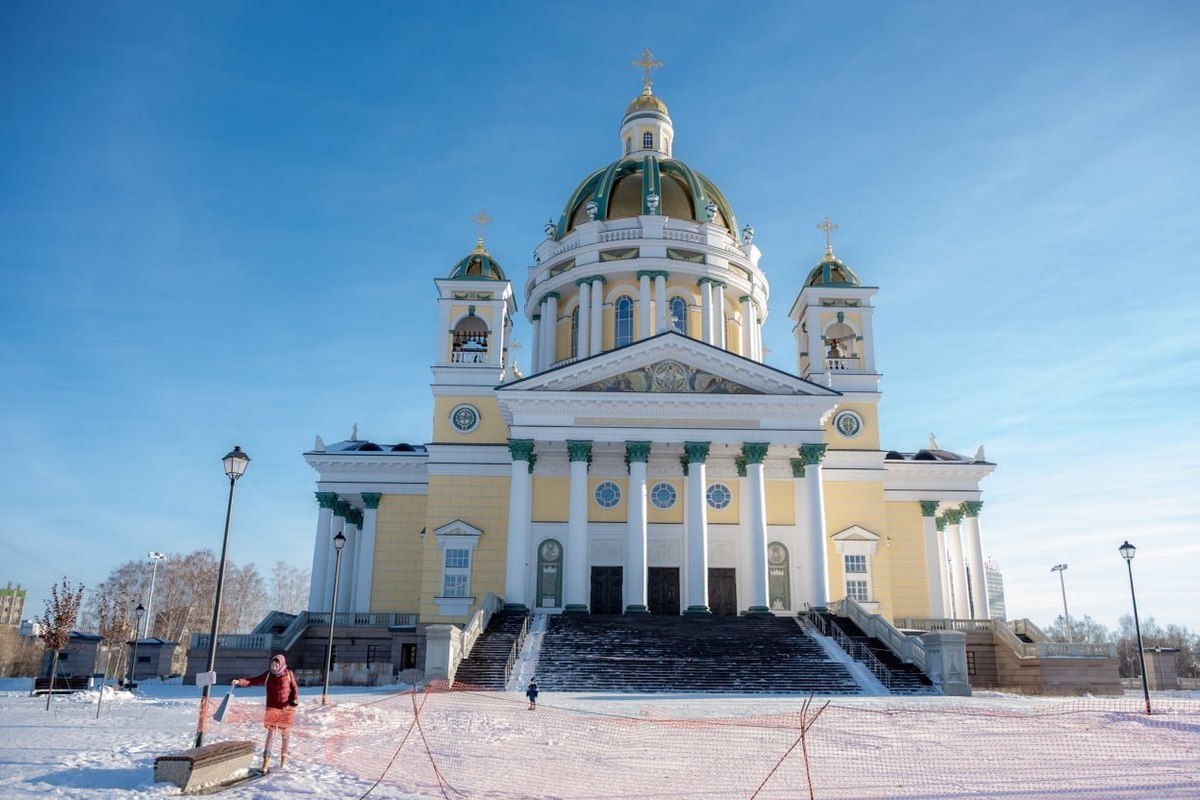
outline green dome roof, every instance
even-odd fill
[[[827,248],[824,257],[810,272],[805,282],[806,286],[818,287],[822,286],[841,287],[857,287],[861,285],[859,280],[852,270],[834,255],[831,248]]]
[[[506,277],[500,265],[485,248],[481,237],[477,242],[475,249],[456,264],[449,275],[449,279],[461,279],[490,280],[505,281]]]
[[[605,220],[635,217],[639,215],[657,213],[668,217],[702,222],[709,220],[709,203],[713,205],[712,221],[724,227],[737,239],[739,230],[732,209],[721,193],[711,181],[681,161],[648,156],[622,158],[591,174],[572,193],[558,224],[554,239],[560,239],[577,226],[589,221],[588,203],[595,203],[595,220]],[[652,211],[649,197],[658,196],[658,210]]]

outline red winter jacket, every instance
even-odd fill
[[[249,677],[240,679],[249,681],[250,686],[266,685],[266,708],[282,708],[298,704],[298,685],[293,672],[288,668],[281,677],[273,675],[269,670],[255,677]]]

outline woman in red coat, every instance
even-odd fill
[[[281,737],[280,767],[286,767],[287,760],[289,730],[294,720],[294,711],[298,703],[298,685],[294,674],[287,666],[284,654],[276,654],[271,658],[268,671],[254,677],[241,677],[234,680],[233,685],[243,687],[265,685],[266,693],[266,706],[264,718],[264,726],[267,732],[263,755],[262,771],[266,773],[269,769],[270,753],[273,735],[276,730],[280,731]]]

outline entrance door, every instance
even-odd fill
[[[648,607],[651,614],[658,615],[671,615],[678,616],[680,612],[680,570],[676,567],[651,567],[648,571]]]
[[[591,614],[621,614],[623,610],[622,602],[623,568],[619,566],[592,566],[591,571],[591,587],[590,610]]]
[[[710,611],[717,616],[737,616],[736,573],[735,568],[709,568],[708,586],[709,602]]]

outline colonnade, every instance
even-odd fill
[[[977,619],[990,619],[987,591],[986,576],[978,517],[983,505],[982,501],[967,501],[938,515],[939,501],[921,501],[924,529],[926,559],[929,573],[930,616],[934,618]]]
[[[685,614],[709,614],[708,591],[708,538],[707,467],[711,442],[686,442],[660,445],[678,453],[681,446],[685,469],[683,575]],[[535,457],[533,440],[510,439],[511,472],[505,588],[505,603],[515,607],[531,607],[533,598],[532,485],[530,475]],[[563,592],[564,611],[587,612],[591,583],[588,550],[589,467],[594,442],[586,440],[565,440],[569,461],[568,514],[564,547]],[[629,474],[623,572],[623,601],[625,613],[647,613],[648,550],[647,499],[649,457],[655,444],[648,441],[624,441]],[[740,501],[746,505],[744,536],[748,537],[750,555],[747,570],[749,613],[769,614],[767,552],[768,542],[764,464],[769,444],[746,442],[736,460],[747,491]],[[827,565],[821,464],[826,450],[823,444],[804,444],[800,449],[800,458],[792,460],[793,476],[800,480],[795,491],[805,496],[806,519],[796,522],[809,536],[808,562],[812,577],[811,606],[828,605]]]
[[[668,273],[659,269],[636,272],[637,283],[635,340],[641,340],[671,329],[672,323],[667,294]],[[576,280],[579,302],[576,357],[582,359],[602,352],[603,314],[606,278],[599,274]],[[531,315],[533,331],[532,367],[535,372],[547,369],[559,360],[556,348],[562,296],[558,291],[550,291],[537,302],[537,310]],[[705,276],[697,281],[701,315],[701,329],[693,337],[721,348],[727,348],[726,283]],[[757,361],[762,361],[761,322],[758,305],[748,294],[739,298],[742,322],[739,354]]]
[[[334,540],[340,532],[346,540],[342,551],[336,612],[369,612],[375,546],[377,514],[381,493],[362,492],[363,509],[357,509],[333,492],[316,492],[319,509],[317,530],[314,547],[308,610],[314,613],[329,612],[333,599],[334,569],[337,562]]]

